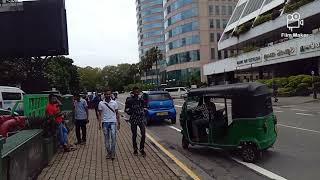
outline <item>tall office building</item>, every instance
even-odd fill
[[[239,0],[237,5],[219,43],[219,50],[229,51],[233,51],[233,56],[222,60],[205,65],[204,69],[204,73],[208,76],[210,83],[215,84],[225,81],[253,81],[257,79],[268,79],[274,77],[295,75],[302,74],[312,74],[319,75],[320,69],[320,24],[318,19],[320,18],[320,0],[314,0],[298,1],[290,0]]]
[[[136,0],[137,19],[138,29],[139,54],[140,58],[145,55],[146,51],[153,47],[158,47],[165,55],[164,35],[163,12],[163,0]],[[156,67],[154,66],[151,71],[148,72],[148,74],[145,73],[141,80],[147,83],[156,83]],[[163,60],[159,62],[160,80],[165,78],[165,61]]]
[[[197,78],[203,82],[207,82],[207,79],[203,72],[203,65],[221,59],[226,58],[230,55],[228,51],[218,51],[217,44],[222,34],[223,30],[226,26],[236,4],[237,0],[164,0],[164,22],[165,36],[166,54],[167,68],[166,66],[168,84],[185,85],[192,79]]]

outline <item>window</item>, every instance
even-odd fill
[[[165,23],[165,28],[166,28],[171,25],[179,21],[193,17],[198,15],[198,8],[194,7],[196,8],[192,8],[177,14],[169,18]]]
[[[169,93],[162,93],[160,94],[150,94],[149,96],[149,100],[151,101],[164,100],[168,100],[172,98],[170,97]]]
[[[211,60],[214,60],[215,58],[215,48],[211,48]]]
[[[214,15],[214,10],[213,5],[209,5],[209,15]]]
[[[222,23],[223,28],[226,28],[227,24],[227,20],[225,18],[224,20],[223,18]]]
[[[179,34],[180,34],[196,30],[198,29],[198,23],[199,22],[195,21],[190,23],[184,24],[175,28],[171,30],[166,33],[166,41],[169,37],[170,38]]]
[[[224,52],[224,58],[228,58],[228,51],[226,49]]]
[[[220,29],[221,28],[220,23],[220,19],[216,19],[216,28]]]
[[[220,15],[220,7],[219,6],[215,6],[215,13],[216,15]]]
[[[210,42],[214,42],[215,38],[214,37],[214,33],[210,33]]]
[[[167,65],[169,66],[171,65],[185,63],[185,62],[198,61],[200,60],[200,51],[198,50],[194,50],[192,51],[184,52],[172,55],[168,57],[167,58]]]
[[[223,15],[227,15],[227,10],[226,6],[222,5],[224,6],[221,6],[221,14]]]
[[[221,34],[222,33],[217,33],[217,42],[220,40]]]
[[[222,59],[221,55],[222,55],[220,50],[219,52],[218,50],[218,58],[219,60]]]
[[[2,95],[3,100],[21,100],[21,93],[17,93],[3,92]]]
[[[209,26],[210,28],[214,28],[214,19],[210,19],[209,22]]]
[[[233,11],[233,7],[232,6],[228,6],[228,15],[232,15]]]

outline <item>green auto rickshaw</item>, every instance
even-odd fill
[[[247,162],[254,162],[262,153],[262,151],[272,147],[276,140],[277,136],[277,131],[276,127],[277,121],[276,117],[273,112],[271,97],[271,93],[268,87],[263,84],[254,82],[252,83],[241,83],[226,85],[219,85],[211,87],[190,90],[183,106],[180,118],[180,123],[182,127],[182,135],[183,133],[182,144],[183,148],[187,149],[189,145],[198,145],[211,147],[216,149],[233,150],[240,150],[243,160]]]

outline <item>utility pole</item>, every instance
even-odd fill
[[[312,79],[312,84],[313,94],[313,98],[316,99],[317,99],[317,94],[314,81],[314,76],[315,72],[313,71],[311,71]]]

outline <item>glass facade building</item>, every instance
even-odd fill
[[[163,0],[136,0],[137,19],[138,31],[139,53],[140,58],[145,55],[146,51],[153,47],[158,47],[165,55],[165,50],[164,27],[164,23]],[[148,72],[148,74],[145,73],[141,80],[147,83],[156,83],[156,68],[154,65],[153,69]],[[165,72],[165,67],[163,66],[165,59],[159,62],[158,68],[161,73],[158,73],[162,76],[164,70]],[[166,77],[159,77],[159,81],[160,80]]]

